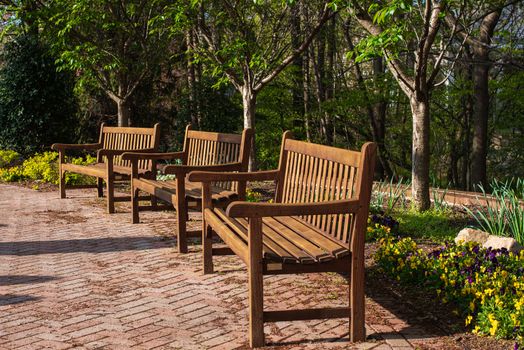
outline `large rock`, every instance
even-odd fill
[[[518,254],[524,247],[519,244],[516,240],[510,237],[505,237],[490,235],[488,239],[483,243],[483,247],[487,248],[491,247],[493,249],[498,249],[505,248],[509,251]]]
[[[484,244],[488,239],[490,236],[488,233],[483,231],[470,228],[465,228],[460,231],[455,239],[455,243],[458,243],[459,241],[466,242],[476,242],[480,244]]]

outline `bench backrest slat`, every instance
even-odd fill
[[[136,150],[152,148],[153,149],[158,149],[160,139],[159,138],[159,124],[155,124],[154,128],[130,127],[113,127],[101,125],[100,141],[105,149],[118,150]],[[131,165],[130,161],[121,159],[121,156],[115,156],[113,163],[114,165],[121,166],[130,167]],[[138,164],[139,169],[151,170],[152,166],[152,162],[148,160],[140,160]]]
[[[246,130],[241,134],[231,134],[192,130],[190,124],[186,129],[186,134],[184,144],[184,150],[187,154],[183,164],[192,165],[216,165],[239,162],[242,163],[242,171],[247,171],[249,157],[247,143],[250,143],[252,138],[252,130]],[[237,182],[220,182],[213,185],[231,191],[237,191]]]
[[[363,179],[362,163],[364,165],[364,151],[359,152],[304,142],[291,139],[289,134],[284,137],[280,162],[281,177],[277,186],[276,202],[288,203],[319,202],[334,200],[359,198],[360,191],[370,186],[372,182],[372,175],[365,174]],[[335,215],[312,215],[299,217],[303,222],[320,230],[333,238],[346,244],[351,243],[351,229],[353,225],[353,215],[348,214]]]

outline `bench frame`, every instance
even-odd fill
[[[151,128],[129,127],[115,127],[107,126],[102,122],[100,129],[99,142],[90,144],[66,144],[56,143],[51,146],[52,149],[59,152],[59,190],[61,198],[66,198],[66,189],[98,188],[98,197],[103,197],[103,182],[106,183],[107,213],[115,213],[115,202],[125,201],[129,200],[129,197],[115,197],[114,192],[114,183],[117,174],[121,180],[126,180],[130,179],[131,167],[120,167],[126,170],[121,172],[114,168],[117,157],[126,152],[133,151],[153,152],[157,150],[160,142],[160,130],[158,122]],[[97,163],[85,166],[76,166],[73,171],[67,168],[71,165],[65,162],[66,150],[97,151]],[[65,180],[65,172],[73,172],[97,178],[97,185],[66,185]],[[156,166],[155,161],[151,161],[143,173],[143,176],[151,177],[155,176]],[[105,164],[105,170],[103,175],[92,166],[101,164]],[[107,135],[112,133],[118,135],[110,142],[106,142]],[[150,140],[146,142],[145,135],[150,136]],[[112,144],[109,147],[103,148],[106,143]],[[125,145],[124,148],[119,149],[120,145]],[[145,136],[140,139],[143,134]]]
[[[264,171],[249,173],[224,173],[194,172],[189,175],[189,180],[202,182],[203,200],[202,204],[203,216],[203,269],[205,274],[213,272],[213,255],[219,255],[217,250],[212,247],[212,236],[214,232],[228,245],[230,253],[238,255],[247,265],[249,280],[249,340],[251,348],[264,346],[264,322],[350,317],[350,340],[353,342],[365,340],[364,257],[364,246],[376,155],[376,143],[364,143],[359,156],[355,151],[353,157],[361,156],[355,161],[359,163],[355,186],[356,195],[353,199],[334,200],[322,202],[296,203],[282,203],[287,152],[285,150],[286,142],[291,139],[291,132],[286,132],[283,136],[279,166],[277,170]],[[330,214],[346,214],[353,215],[350,240],[347,244],[350,254],[327,262],[303,264],[274,263],[263,257],[262,220],[266,217],[314,215],[328,215]],[[272,311],[264,311],[263,302],[263,275],[306,273],[318,272],[336,272],[347,273],[350,277],[350,293],[349,307]],[[216,212],[210,199],[210,182],[227,180],[232,181],[275,181],[277,190],[274,203],[252,203],[237,201],[231,203],[225,212]],[[230,226],[224,224],[228,219],[232,222],[234,218],[248,218],[247,247],[239,245]],[[317,145],[319,149],[317,156],[322,159],[339,158],[349,151]],[[312,148],[310,143],[300,143],[305,147]]]
[[[159,153],[126,153],[122,154],[123,159],[130,160],[132,172],[131,179],[132,223],[139,223],[139,212],[144,210],[175,209],[177,217],[177,245],[179,252],[184,253],[188,252],[187,237],[201,237],[201,231],[187,231],[188,209],[201,210],[201,199],[186,197],[186,176],[192,171],[200,170],[205,171],[224,172],[247,171],[249,157],[253,135],[252,129],[244,129],[241,135],[192,130],[191,123],[186,128],[183,150],[179,152]],[[231,163],[217,164],[187,165],[191,152],[199,153],[202,158],[206,153],[189,146],[190,139],[206,140],[214,142],[240,140],[238,154],[239,160]],[[163,167],[163,174],[175,174],[176,194],[163,192],[161,188],[141,180],[137,172],[137,162],[144,159],[155,160],[179,160],[182,164],[171,164]],[[158,206],[156,202],[149,207],[139,205],[139,191],[147,192],[152,197],[169,203],[172,207]],[[240,181],[237,187],[238,198],[245,198],[245,182]],[[224,201],[221,205],[226,206],[230,201]],[[207,152],[211,152],[210,148],[206,150]],[[217,156],[219,151],[215,150]]]

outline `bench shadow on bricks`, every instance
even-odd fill
[[[134,251],[171,248],[176,247],[176,240],[145,236],[143,237],[122,237],[100,238],[36,241],[0,242],[0,255],[11,255],[22,256],[48,254],[67,253],[101,253],[125,251]]]
[[[409,296],[403,292],[396,291],[394,287],[387,287],[389,281],[384,281],[384,277],[379,273],[376,267],[366,267],[366,275],[369,276],[366,281],[366,295],[372,305],[374,303],[384,310],[376,317],[377,321],[372,320],[367,322],[374,332],[370,337],[374,339],[385,340],[391,345],[400,346],[406,346],[406,340],[410,342],[431,338],[437,338],[448,335],[451,335],[460,331],[447,326],[446,322],[452,324],[454,322],[447,317],[447,320],[435,316],[435,312],[441,311],[437,305],[428,300],[423,303],[419,300],[411,300],[412,296],[415,292],[409,292]],[[451,310],[444,315],[450,316]]]

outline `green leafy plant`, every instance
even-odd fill
[[[33,180],[41,180],[45,182],[56,184],[58,183],[59,176],[58,175],[58,166],[57,161],[58,157],[58,153],[54,152],[43,152],[45,153],[40,153],[24,161],[22,166],[23,170],[22,173],[25,178]]]
[[[0,180],[7,182],[14,182],[19,181],[23,179],[22,168],[18,166],[14,167],[8,168],[0,168]]]
[[[259,202],[261,201],[263,197],[262,194],[256,191],[249,189],[247,189],[246,192],[246,201],[251,202]]]
[[[524,205],[523,201],[524,193],[524,179],[517,179],[504,182],[494,180],[490,185],[492,189],[491,197],[487,192],[483,186],[478,186],[482,194],[477,199],[478,209],[473,210],[467,207],[465,209],[475,220],[481,229],[491,234],[501,236],[508,236],[512,237],[522,244],[524,244]]]
[[[412,237],[430,239],[437,242],[441,242],[453,239],[460,228],[464,227],[463,218],[449,211],[441,211],[433,208],[423,212],[419,212],[413,209],[405,210],[400,210],[395,212],[395,217],[399,222],[399,234]]]
[[[379,212],[383,210],[387,213],[391,212],[395,207],[399,206],[404,209],[406,205],[406,192],[409,187],[409,181],[404,181],[402,177],[394,184],[394,178],[392,177],[388,183],[383,182],[375,183],[372,195],[371,207],[373,212]]]
[[[12,150],[0,150],[0,168],[6,168],[12,166],[14,162],[15,161],[20,158],[20,155],[16,152]]]
[[[58,172],[58,153],[54,152],[43,152],[35,155],[25,160],[22,165],[3,169],[0,169],[0,179],[7,182],[13,182],[25,180],[41,181],[47,183],[58,184],[59,175]],[[91,177],[73,173],[66,173],[66,184],[94,184],[95,180]],[[85,159],[80,157],[67,159],[71,163],[79,165],[87,165],[96,162],[96,158],[88,154]]]
[[[431,189],[433,208],[437,211],[446,211],[450,210],[450,205],[446,202],[445,198],[448,191],[448,187],[441,189],[439,188],[434,185]]]
[[[32,34],[22,34],[7,42],[0,55],[1,64],[0,71],[0,147],[10,149],[27,156],[39,151],[54,142],[69,142],[74,135],[76,110],[76,102],[73,92],[73,78],[71,74],[57,71],[55,61],[45,44],[39,40],[39,37]]]

